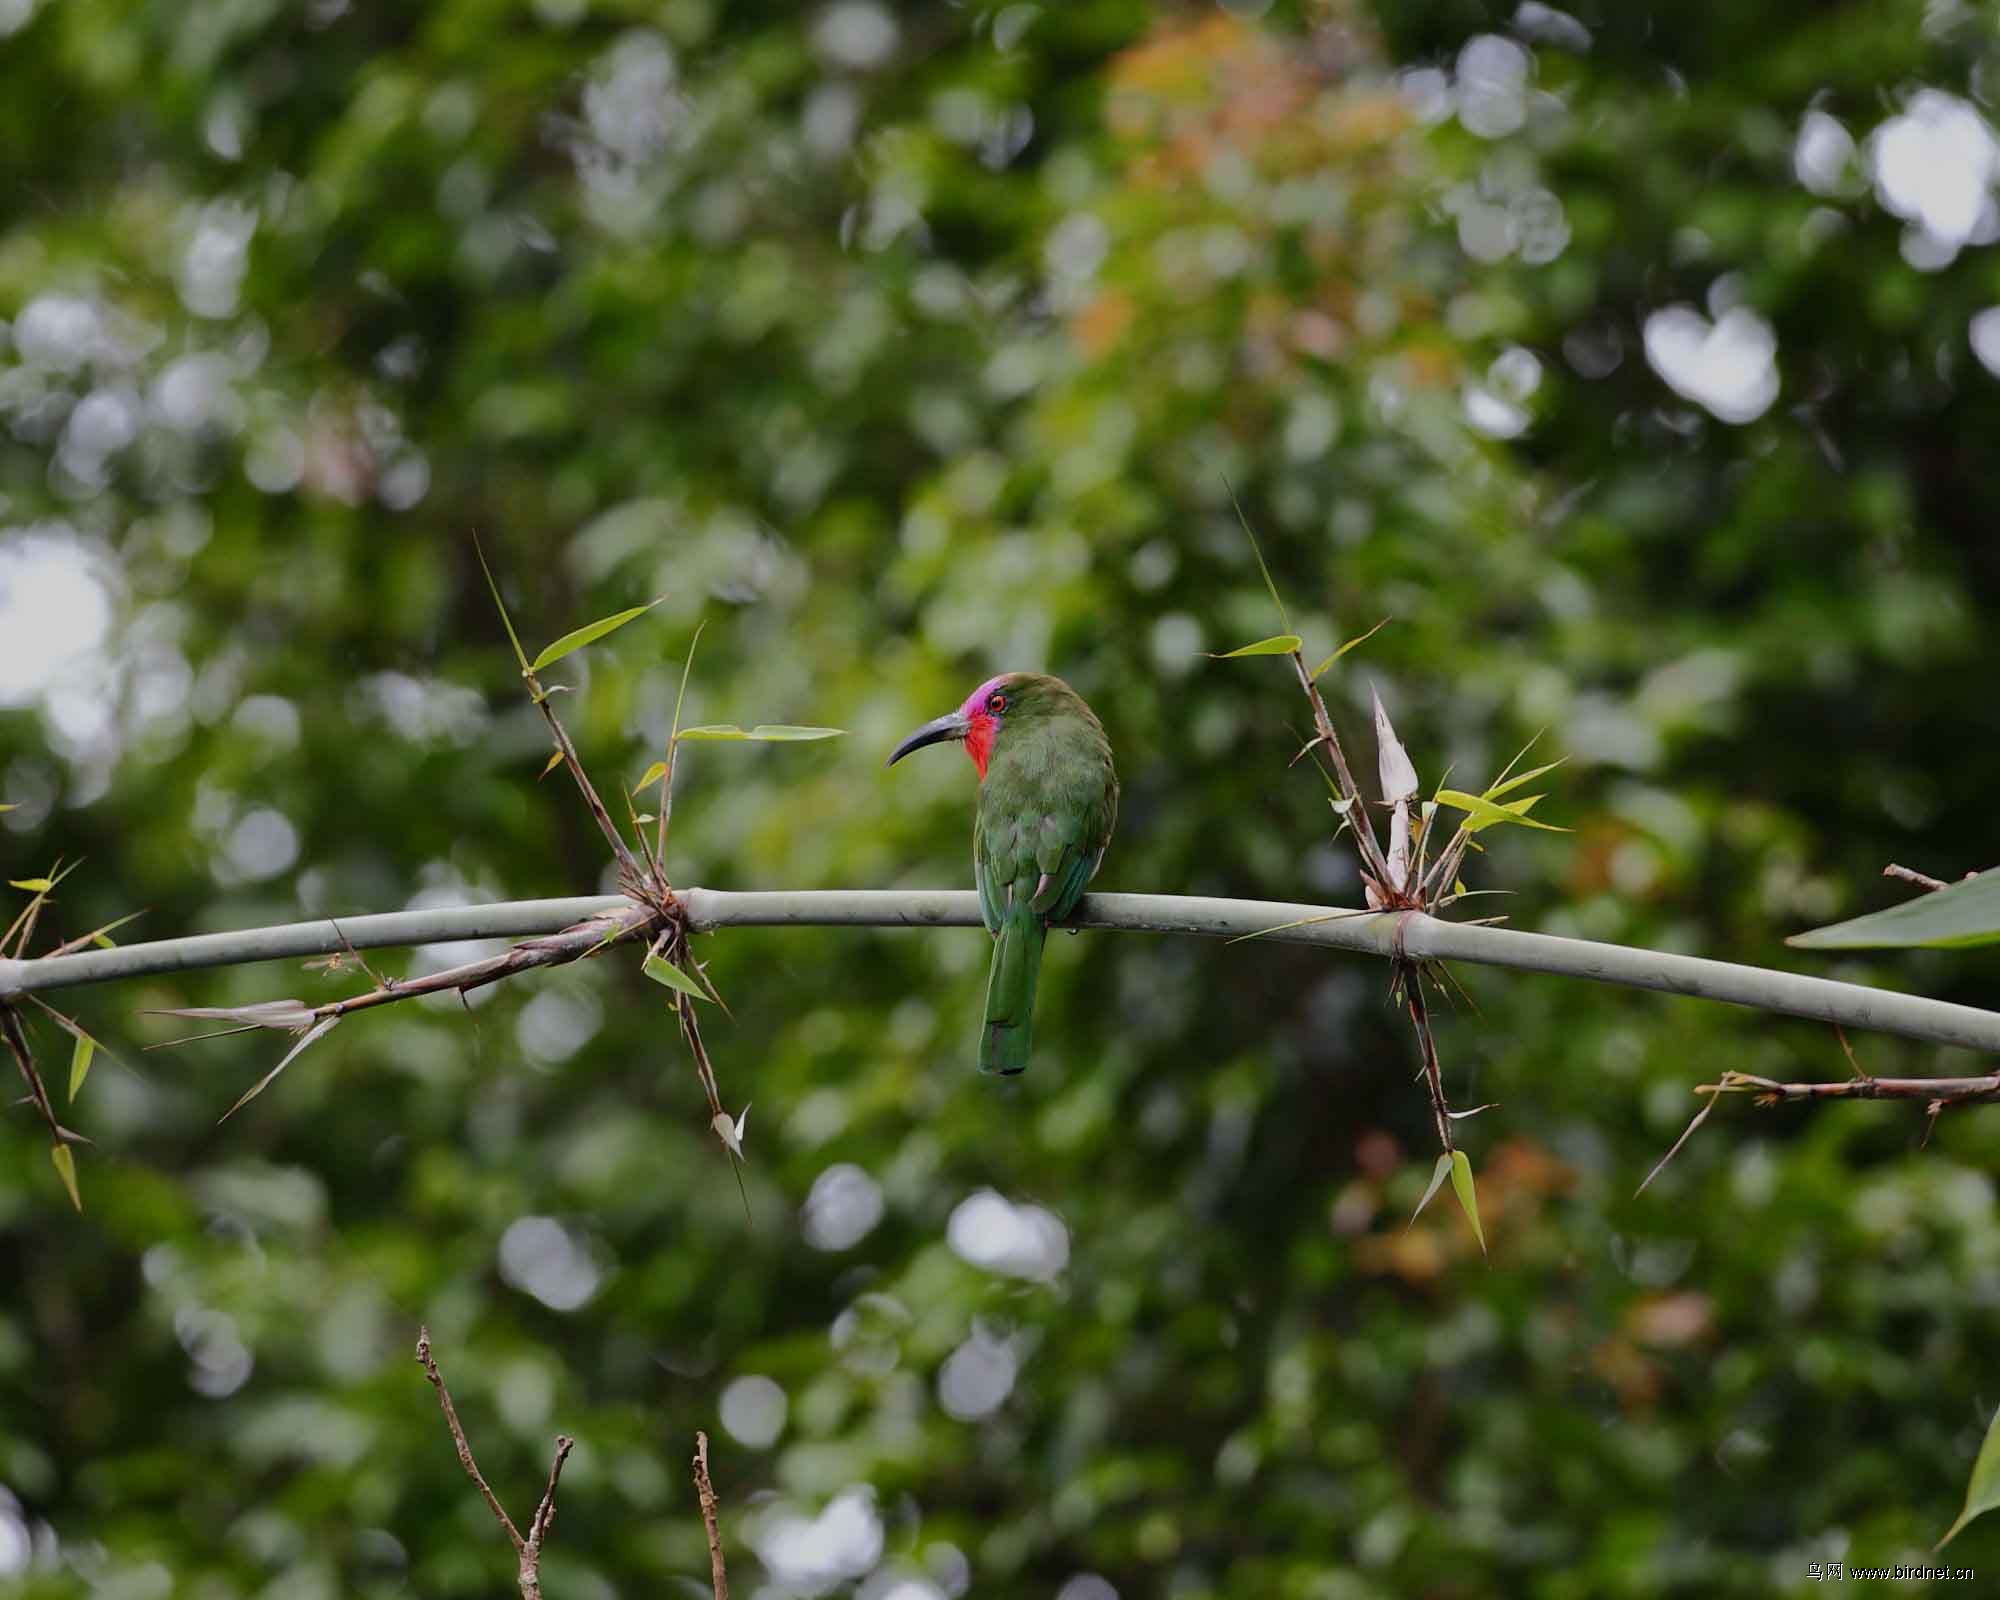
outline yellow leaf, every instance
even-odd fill
[[[1231,659],[1243,657],[1277,655],[1294,653],[1302,647],[1302,639],[1292,633],[1267,638],[1223,653],[1208,653],[1211,659]]]
[[[69,1099],[73,1102],[86,1079],[95,1051],[95,1041],[79,1033],[74,1041],[69,1084]]]
[[[1469,1160],[1463,1150],[1454,1150],[1450,1156],[1450,1174],[1455,1194],[1472,1228],[1483,1254],[1487,1251],[1478,1210],[1475,1184]]]
[[[67,1144],[59,1142],[51,1146],[51,1160],[76,1210],[80,1213],[83,1209],[73,1153]]]

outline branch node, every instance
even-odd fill
[[[712,1585],[714,1600],[728,1600],[728,1589],[718,1521],[718,1506],[709,1472],[707,1434],[697,1430],[695,1453],[693,1459],[693,1477],[709,1546]]]

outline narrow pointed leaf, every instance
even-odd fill
[[[1494,825],[1516,824],[1545,831],[1567,832],[1571,830],[1531,819],[1524,813],[1543,797],[1539,795],[1501,805],[1482,797],[1444,788],[1435,797],[1440,804],[1465,813],[1469,820],[1463,825],[1469,834]]]
[[[631,608],[593,622],[564,635],[544,648],[531,664],[530,670],[538,672],[576,650],[608,635],[657,606],[666,596],[661,596],[645,605]]]
[[[1456,1196],[1472,1228],[1483,1254],[1487,1251],[1478,1210],[1475,1184],[1469,1159],[1463,1150],[1455,1150],[1450,1153],[1449,1163],[1452,1185]]]
[[[660,781],[666,775],[667,767],[665,761],[656,761],[649,766],[638,782],[633,785],[631,792],[636,794]]]
[[[1568,759],[1564,757],[1495,783],[1485,791],[1484,798],[1496,801],[1502,796],[1563,764]]]
[[[52,1163],[74,1207],[80,1214],[83,1209],[73,1153],[67,1144],[57,1143],[51,1146],[50,1154]]]
[[[676,736],[676,741],[689,741],[712,742],[747,740],[751,735],[738,725],[705,725],[680,730]]]
[[[10,812],[15,809],[19,808],[20,803],[0,803],[0,813]]]
[[[74,1040],[68,1092],[68,1099],[73,1102],[86,1080],[96,1048],[95,1041],[84,1035],[78,1034]]]
[[[759,724],[748,731],[747,738],[767,742],[801,742],[821,740],[844,735],[847,730],[832,727]]]
[[[308,1047],[331,1030],[341,1018],[336,1014],[324,1018],[302,1036],[276,1065],[238,1099],[220,1120],[226,1121],[245,1105],[262,1093],[286,1067]]]
[[[643,963],[642,972],[655,982],[695,998],[705,1000],[710,998],[708,991],[697,979],[661,956],[649,955]]]
[[[1986,1512],[2000,1506],[2000,1412],[1996,1412],[1994,1419],[1990,1422],[1969,1478],[1963,1510],[1933,1549],[1941,1549],[1969,1523]]]
[[[103,948],[115,948],[115,944],[108,936],[110,932],[146,914],[144,910],[119,917],[86,934],[65,942],[55,953],[65,953],[80,948],[85,944],[93,944]]]
[[[561,765],[564,759],[562,751],[558,750],[552,753],[538,777],[538,782],[547,776]]]
[[[1945,948],[1974,946],[2000,941],[2000,871],[1990,871],[1885,910],[1792,936],[1786,942],[1793,947],[1818,949],[1901,948]]]
[[[1223,480],[1240,523],[1250,544],[1267,589],[1279,614],[1281,623],[1288,628],[1289,620],[1282,600],[1254,534],[1237,498],[1233,486],[1225,475]]]
[[[1302,640],[1298,635],[1285,634],[1268,638],[1222,653],[1207,653],[1211,659],[1232,659],[1241,657],[1264,656],[1289,654],[1302,648]]]
[[[257,1026],[288,1030],[304,1029],[314,1022],[314,1010],[298,999],[281,999],[236,1007],[204,1007],[163,1009],[150,1013],[206,1020],[222,1020],[245,1026]]]
[[[46,876],[21,880],[8,880],[11,887],[35,893],[48,893],[54,886],[54,880]]]
[[[1311,676],[1316,680],[1345,655],[1372,637],[1392,619],[1386,616],[1364,633],[1345,642],[1314,669]]]
[[[475,532],[473,539],[476,554],[523,675],[528,675],[531,669],[504,603],[492,572],[484,556],[483,549]]]
[[[1435,1196],[1451,1173],[1453,1164],[1449,1153],[1440,1153],[1429,1182],[1412,1215],[1412,1224]]]

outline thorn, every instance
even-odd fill
[[[1723,1089],[1719,1086],[1710,1095],[1707,1103],[1693,1118],[1680,1136],[1642,1182],[1634,1194],[1635,1199],[1644,1192],[1706,1119],[1715,1106]]]

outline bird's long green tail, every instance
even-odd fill
[[[1032,1017],[1045,935],[1044,920],[1024,903],[1005,913],[993,952],[979,1054],[980,1072],[1016,1075],[1027,1066],[1031,1047]]]

